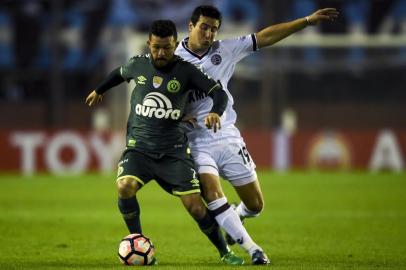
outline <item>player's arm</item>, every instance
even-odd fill
[[[92,106],[100,102],[102,99],[104,93],[111,88],[116,86],[120,84],[126,80],[122,77],[120,70],[121,68],[119,67],[111,72],[105,80],[95,89],[88,95],[85,102],[88,106]]]
[[[211,79],[208,75],[204,73],[194,65],[188,63],[189,79],[189,89],[198,89],[207,93],[207,94],[213,101],[213,105],[209,113],[205,119],[205,124],[210,130],[212,127],[214,132],[221,128],[220,117],[224,112],[227,106],[228,101],[228,97],[226,93],[222,88],[221,84]]]
[[[212,98],[213,102],[213,105],[210,112],[206,117],[205,120],[205,124],[209,129],[213,128],[214,133],[215,132],[219,129],[221,129],[221,124],[220,117],[224,112],[227,106],[228,101],[228,97],[226,93],[222,88],[221,84],[220,83],[216,83],[210,90],[207,95]]]
[[[224,112],[226,108],[228,100],[228,97],[225,91],[220,87],[213,92],[213,91],[207,95],[213,99],[213,105],[211,110],[205,119],[205,124],[209,129],[213,127],[214,132],[221,128],[221,124],[220,117]],[[197,121],[195,117],[190,115],[186,115],[182,120],[186,126],[193,127],[193,128],[197,127]]]
[[[303,29],[309,25],[316,25],[322,21],[332,21],[338,17],[339,13],[335,8],[324,8],[326,9],[321,9],[306,17],[297,19],[293,21],[274,25],[268,27],[256,33],[257,45],[260,48],[270,46],[283,39]]]

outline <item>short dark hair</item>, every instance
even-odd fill
[[[152,23],[149,34],[149,39],[153,35],[163,38],[173,36],[177,41],[177,32],[176,27],[173,21],[169,20],[156,20],[152,22]]]
[[[201,16],[209,17],[214,19],[219,20],[219,26],[220,26],[222,21],[222,17],[221,13],[216,7],[208,5],[202,5],[197,7],[196,7],[191,16],[190,20],[194,26],[195,26]]]

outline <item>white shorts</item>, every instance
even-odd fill
[[[204,173],[214,174],[215,175],[220,176],[227,180],[234,186],[241,186],[256,181],[257,177],[255,170],[256,166],[247,150],[245,143],[241,138],[240,142],[217,141],[211,144],[206,144],[203,146],[197,146],[191,147],[192,156],[195,162],[196,169],[199,174]]]

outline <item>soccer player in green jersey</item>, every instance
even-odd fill
[[[200,89],[213,99],[213,107],[205,119],[207,128],[212,129],[215,133],[220,127],[220,118],[226,107],[228,99],[221,85],[206,75],[193,65],[174,55],[177,42],[177,32],[173,21],[163,20],[153,22],[149,35],[148,43],[150,54],[135,56],[126,64],[114,70],[102,84],[90,93],[85,102],[90,106],[97,104],[107,90],[125,81],[135,80],[136,85],[131,96],[131,108],[127,125],[126,146],[118,165],[117,187],[118,191],[118,206],[128,228],[131,233],[142,233],[140,218],[140,209],[136,196],[137,192],[146,184],[154,178],[165,191],[179,197],[187,210],[196,221],[202,231],[218,249],[222,261],[228,264],[238,265],[243,264],[243,260],[235,255],[228,247],[220,231],[219,226],[207,210],[200,197],[200,187],[191,157],[187,139],[182,126],[182,119],[190,89]]]

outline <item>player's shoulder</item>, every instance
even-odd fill
[[[179,42],[175,50],[175,54],[180,56],[185,57],[187,52],[185,43],[188,38],[185,38]]]
[[[246,34],[248,35],[243,35],[239,36],[231,37],[219,40],[218,39],[219,45],[220,46],[228,46],[234,43],[234,44],[237,43],[251,42],[255,37],[255,34]]]
[[[181,72],[183,72],[185,74],[194,75],[199,74],[203,74],[209,79],[211,79],[211,77],[204,71],[202,66],[197,64],[192,63],[186,60],[179,56],[175,56],[178,58],[178,65],[181,65]]]
[[[179,65],[183,68],[187,70],[194,69],[196,68],[201,69],[200,66],[194,64],[188,61],[181,56],[177,55],[174,57],[177,57],[178,65]]]
[[[145,61],[150,59],[150,54],[139,54],[134,56],[133,56],[129,59],[129,63],[132,63],[140,61]]]

